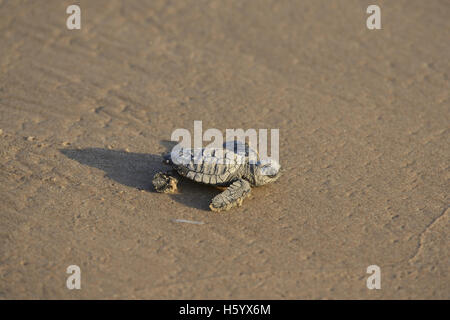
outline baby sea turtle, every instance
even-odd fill
[[[163,156],[165,163],[172,166],[175,172],[182,176],[197,182],[218,187],[227,187],[224,191],[213,198],[210,205],[210,209],[214,211],[219,211],[228,210],[236,206],[241,206],[244,199],[250,195],[251,187],[255,187],[267,184],[276,181],[280,176],[280,166],[277,161],[271,159],[267,160],[260,160],[258,154],[247,145],[236,141],[225,143],[223,148],[209,148],[195,149],[178,147],[173,149],[172,152]],[[155,175],[152,182],[157,192],[166,193],[172,193],[176,192],[178,179],[174,176],[173,172],[168,172],[164,173],[160,172]]]

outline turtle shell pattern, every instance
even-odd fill
[[[205,148],[201,149],[181,148],[172,155],[172,159],[173,165],[179,174],[197,182],[220,186],[226,186],[242,176],[247,162],[245,155],[241,155],[230,150],[219,148]]]

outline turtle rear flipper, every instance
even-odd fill
[[[250,183],[248,181],[241,179],[235,181],[224,191],[212,199],[210,206],[211,211],[225,211],[237,206],[241,206],[244,199],[250,195],[251,189]]]
[[[177,189],[177,187],[178,179],[170,172],[168,172],[164,173],[160,172],[156,174],[155,173],[154,179],[153,177],[152,183],[156,191],[160,193],[175,193]]]

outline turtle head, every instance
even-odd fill
[[[254,182],[254,186],[259,186],[267,184],[276,181],[280,177],[281,173],[280,168],[281,170],[280,164],[276,160],[272,159],[265,159],[257,162],[254,166],[253,174]]]

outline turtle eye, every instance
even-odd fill
[[[269,158],[270,159],[264,159],[260,161],[261,174],[267,176],[271,177],[275,177],[278,173],[280,169],[280,166],[277,161],[274,160]]]
[[[278,168],[269,164],[270,165],[266,165],[261,168],[261,174],[267,176],[272,177],[276,176],[278,172]]]

